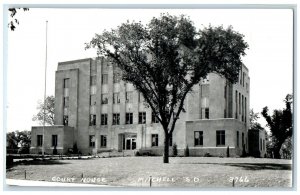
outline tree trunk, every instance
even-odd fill
[[[165,133],[164,148],[163,163],[169,163],[169,137],[168,133]]]

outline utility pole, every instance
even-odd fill
[[[42,154],[44,157],[45,149],[45,122],[46,106],[46,91],[47,75],[47,35],[48,25],[48,21],[46,21],[46,47],[45,64],[45,73],[44,77],[45,75],[44,88],[44,100],[43,117],[43,129],[42,146]]]

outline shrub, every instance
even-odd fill
[[[78,149],[76,141],[73,145],[73,152],[72,150],[73,154],[78,154]]]
[[[140,151],[137,151],[133,154],[136,156],[141,156],[139,152]]]
[[[186,147],[184,151],[184,156],[187,157],[189,156],[189,148],[187,144]]]
[[[212,154],[211,156],[209,152],[206,152],[204,155],[204,157],[212,157]]]
[[[177,146],[175,142],[172,147],[173,156],[177,156],[178,154]]]

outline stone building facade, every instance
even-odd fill
[[[121,71],[114,65],[110,64],[105,58],[85,59],[63,62],[59,63],[56,73],[55,86],[55,126],[45,128],[44,134],[41,127],[32,127],[32,143],[31,152],[36,153],[41,151],[41,136],[45,136],[44,142],[45,150],[50,153],[54,146],[62,153],[66,153],[75,143],[82,154],[90,154],[108,151],[130,151],[145,150],[160,156],[163,152],[164,133],[161,126],[153,115],[150,108],[145,107],[143,97],[131,84],[123,82],[120,78]],[[202,156],[208,153],[215,156],[225,156],[229,146],[231,156],[241,156],[243,149],[248,152],[248,143],[250,80],[247,67],[243,66],[240,72],[239,81],[235,84],[231,84],[217,74],[211,73],[197,85],[193,89],[188,95],[185,101],[185,112],[181,113],[171,139],[171,145],[176,144],[180,154],[188,145],[191,155]]]

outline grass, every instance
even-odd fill
[[[150,183],[150,175],[152,178],[151,187],[203,187],[207,188],[214,187],[233,187],[232,177],[239,180],[233,183],[235,187],[292,187],[292,171],[291,160],[260,159],[254,158],[229,158],[207,157],[170,157],[170,164],[162,164],[162,157],[117,157],[113,158],[101,158],[83,159],[31,161],[19,162],[14,166],[6,170],[6,177],[10,179],[24,179],[26,169],[26,179],[37,181],[52,181],[60,179],[60,182],[71,182],[66,178],[73,178],[72,182],[83,183],[81,182],[118,186],[149,187]]]

